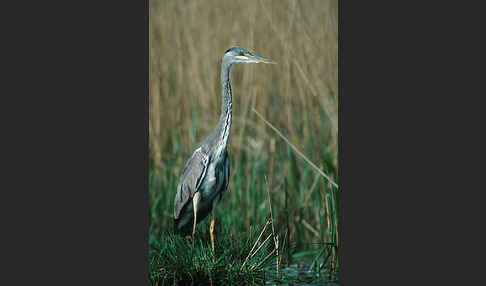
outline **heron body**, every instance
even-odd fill
[[[273,61],[256,55],[240,47],[232,47],[225,52],[222,59],[221,74],[222,94],[222,101],[221,114],[217,125],[215,129],[203,142],[198,145],[182,171],[174,201],[174,232],[184,235],[190,234],[191,227],[194,235],[196,224],[205,218],[212,212],[221,199],[224,192],[228,188],[230,171],[229,160],[227,148],[229,142],[232,120],[232,92],[229,77],[230,68],[235,63],[273,63]],[[211,236],[214,251],[213,233],[214,223],[214,212],[211,224]]]

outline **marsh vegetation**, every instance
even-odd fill
[[[339,238],[337,211],[339,191],[330,181],[338,183],[338,160],[337,1],[167,1],[149,0],[150,94],[149,238],[150,278],[154,285],[167,285],[195,281],[226,285],[241,283],[249,284],[282,283],[337,281]],[[198,225],[196,240],[188,240],[172,235],[174,195],[182,169],[195,148],[215,127],[221,110],[220,73],[221,55],[232,45],[238,45],[276,61],[277,65],[235,65],[230,73],[233,95],[233,122],[229,147],[231,175],[229,187],[216,211],[216,254],[212,255],[209,237],[209,217]],[[262,118],[266,120],[306,157],[307,162],[272,128]],[[255,244],[260,250],[245,262]],[[312,163],[331,180],[323,177],[308,161]],[[268,221],[273,221],[267,227],[259,240],[259,235]]]

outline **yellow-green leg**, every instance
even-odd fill
[[[215,216],[215,212],[213,207],[212,213],[212,217],[210,227],[210,235],[212,248],[213,254],[215,253],[214,236],[214,230]]]
[[[194,219],[193,228],[192,237],[194,240],[195,232],[196,232],[197,216],[198,204],[200,200],[200,196],[199,192],[197,192],[194,194],[193,201]]]

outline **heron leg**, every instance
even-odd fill
[[[200,200],[200,196],[199,192],[197,192],[194,194],[193,201],[194,219],[193,228],[192,236],[194,240],[195,231],[196,233],[197,216],[198,204]]]
[[[213,207],[212,213],[212,217],[210,227],[210,235],[212,248],[213,254],[215,253],[214,238],[214,232],[215,216],[215,212]]]

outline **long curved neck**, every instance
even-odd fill
[[[221,69],[222,99],[221,115],[218,124],[219,141],[225,148],[230,136],[230,132],[232,120],[232,94],[229,76],[231,66],[232,65],[224,62],[223,61]]]

